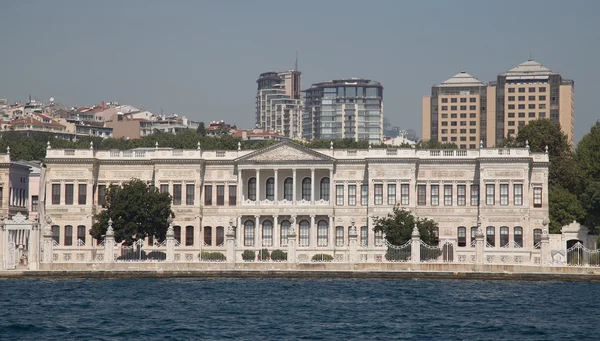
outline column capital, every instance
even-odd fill
[[[273,215],[273,218],[277,219],[279,216],[280,215]]]
[[[260,217],[260,215],[255,215],[255,217],[254,215],[255,219],[259,219]]]
[[[317,216],[313,214],[309,216],[311,217],[309,218],[314,218]]]

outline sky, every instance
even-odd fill
[[[29,95],[42,101],[54,97],[56,101],[69,106],[83,106],[115,101],[156,112],[173,113],[200,121],[224,120],[248,128],[254,126],[256,81],[261,72],[293,69],[297,51],[304,90],[314,83],[341,78],[360,77],[379,81],[384,87],[384,115],[392,124],[421,133],[421,97],[430,94],[431,87],[464,70],[486,83],[530,57],[575,82],[576,142],[582,137],[600,117],[597,101],[600,85],[600,0],[509,0],[499,1],[461,0],[420,1],[384,0],[308,0],[298,1],[236,0],[192,1],[122,0],[118,1],[64,0],[0,0],[0,98],[25,102]]]

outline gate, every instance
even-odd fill
[[[582,243],[578,241],[574,245],[567,249],[566,253],[568,266],[600,266],[600,251],[596,250],[591,250],[585,247]]]
[[[0,270],[13,270],[18,267],[28,269],[30,266],[30,261],[34,263],[32,269],[37,269],[37,265],[39,252],[39,229],[33,229],[35,222],[29,220],[19,212],[10,219],[4,220],[4,225],[0,231],[0,245],[3,249],[2,255],[4,259],[0,259]]]

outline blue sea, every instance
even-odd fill
[[[0,279],[0,340],[600,340],[600,283],[405,279],[236,279],[176,278],[153,279]]]

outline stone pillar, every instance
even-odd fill
[[[420,263],[421,259],[420,251],[421,247],[421,245],[420,234],[417,226],[417,222],[416,221],[411,235],[411,262],[414,263]]]
[[[335,193],[334,190],[335,188],[333,178],[333,168],[332,168],[330,169],[329,170],[329,180],[330,178],[329,185],[329,204],[332,205],[333,205]]]
[[[243,236],[244,232],[242,229],[242,218],[243,217],[239,216],[237,218],[237,244],[240,248],[241,247],[244,245],[243,240]]]
[[[295,216],[292,216],[289,221],[290,221],[290,226],[288,232],[287,256],[287,262],[290,263],[296,263],[296,243],[297,239],[296,228],[296,221]]]
[[[315,188],[316,184],[315,177],[315,169],[313,168],[311,168],[311,204],[314,204],[315,200]]]
[[[172,224],[173,220],[171,216],[168,219],[168,224],[169,224],[166,235],[166,261],[169,262],[174,262],[175,257],[174,256],[175,241],[174,236],[174,229]]]
[[[237,175],[237,205],[240,205],[240,202],[243,202],[244,198],[243,191],[243,183],[242,170],[238,168]],[[239,225],[238,223],[238,227],[239,229]]]
[[[104,244],[104,261],[107,263],[113,263],[115,259],[114,258],[114,249],[115,245],[114,232],[112,225],[112,219],[109,219],[108,223],[108,227],[105,235]],[[46,249],[46,244],[45,247]]]
[[[542,223],[543,223],[542,235],[541,235],[540,258],[540,262],[542,266],[548,266],[549,264],[550,249],[549,248],[549,233],[547,225],[548,225],[548,220],[544,219]]]
[[[351,219],[351,226],[349,230],[349,257],[348,261],[352,264],[357,262],[358,260],[358,234],[354,219]]]
[[[273,217],[272,237],[273,239],[272,243],[272,247],[279,247],[280,245],[280,230],[278,227],[278,217],[279,216],[275,215]]]
[[[316,247],[317,245],[316,240],[318,239],[316,238],[317,232],[317,227],[315,224],[315,215],[310,215],[310,220],[309,239],[309,246],[312,247]]]
[[[484,249],[485,245],[484,234],[481,228],[481,222],[479,219],[477,225],[476,238],[476,242],[475,249],[476,253],[475,262],[477,264],[483,264],[484,262]]]
[[[255,217],[255,222],[254,241],[254,247],[261,247],[262,245],[262,240],[261,235],[259,232],[261,231],[260,222],[260,217],[261,216],[257,215]]]
[[[297,177],[297,171],[295,167],[293,170],[293,186],[292,197],[292,201],[295,206],[296,203],[296,199]]]
[[[274,169],[274,200],[276,206],[278,202],[278,169]]]
[[[329,218],[329,222],[328,247],[334,247],[335,245],[335,232],[336,234],[334,223],[334,218],[331,214],[328,218]]]
[[[254,202],[258,205],[260,201],[260,192],[262,185],[261,187],[260,174],[260,169],[257,169],[256,172],[256,202]]]
[[[38,270],[40,261],[39,257],[40,247],[40,231],[38,222],[36,217],[36,221],[33,222],[32,227],[29,243],[29,257],[28,261],[29,265],[29,270]]]
[[[235,232],[233,224],[234,222],[232,218],[229,222],[229,225],[228,230],[226,236],[226,258],[228,263],[235,263]]]

